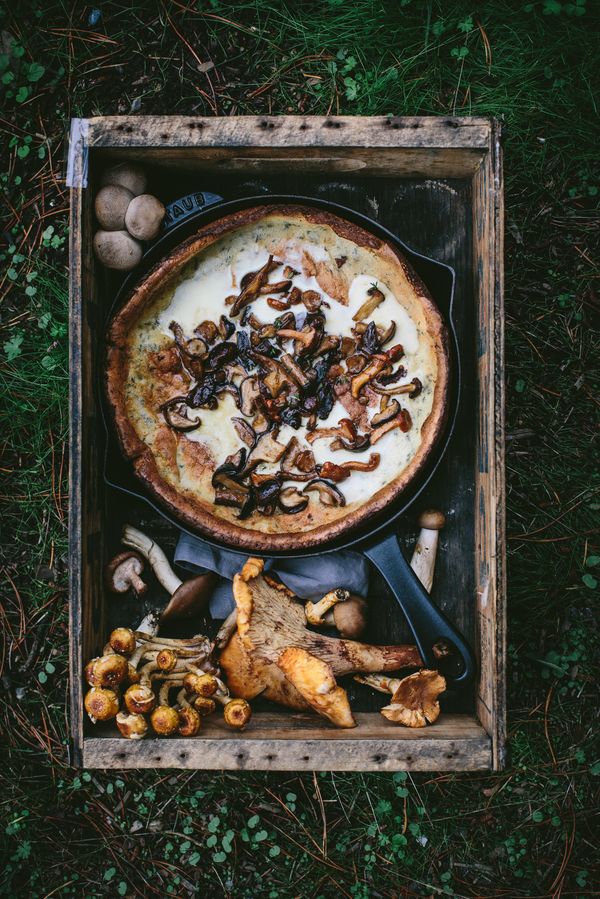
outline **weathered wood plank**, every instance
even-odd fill
[[[503,295],[503,196],[500,127],[495,126],[492,149],[474,179],[474,232],[475,278],[478,295],[478,365],[479,399],[476,487],[475,553],[481,658],[477,712],[480,720],[492,737],[494,769],[502,768],[505,761],[505,685],[506,623],[504,454],[504,318]]]
[[[81,506],[82,456],[81,450],[82,440],[82,381],[81,377],[82,329],[81,320],[83,301],[81,286],[81,246],[84,235],[82,219],[83,191],[72,189],[70,200],[70,302],[69,317],[70,427],[69,462],[69,592],[70,596],[69,625],[70,710],[72,742],[72,762],[78,766],[82,764],[83,730],[83,717],[81,676],[82,636],[81,599],[82,587],[82,530],[84,525]]]
[[[472,148],[486,151],[489,147],[491,127],[489,119],[472,117],[304,116],[246,116],[224,117],[148,116],[110,116],[88,118],[88,147],[183,147],[240,147],[265,148],[270,152],[281,147],[312,147],[320,151],[324,148],[414,147],[420,150],[431,148]]]
[[[343,730],[321,725],[315,715],[257,714],[246,732],[233,732],[217,717],[204,719],[202,735],[189,739],[149,739],[135,743],[112,736],[89,737],[85,739],[83,759],[86,768],[185,768],[205,770],[353,770],[376,771],[413,770],[475,770],[488,768],[491,763],[491,741],[484,729],[469,716],[446,716],[431,727],[415,730],[400,728],[384,721],[379,714],[357,713],[357,729]]]
[[[175,166],[190,173],[212,174],[231,173],[259,176],[288,172],[311,173],[324,171],[324,166],[333,173],[353,175],[358,174],[384,178],[392,177],[460,178],[473,176],[481,162],[481,150],[452,148],[419,150],[415,148],[385,149],[381,147],[349,149],[336,155],[329,149],[325,152],[318,148],[305,148],[299,157],[299,148],[275,148],[271,151],[260,148],[194,148],[171,147],[143,149],[113,149],[105,151],[112,161],[124,159],[157,166],[164,171]]]

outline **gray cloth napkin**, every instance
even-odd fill
[[[369,580],[367,559],[360,554],[348,550],[303,558],[281,559],[268,559],[264,569],[278,575],[281,581],[302,599],[318,599],[331,590],[340,587],[362,596],[367,596]],[[231,583],[234,575],[239,572],[248,556],[240,553],[215,548],[204,541],[182,532],[175,553],[175,562],[196,574],[212,571],[221,575],[210,602],[210,612],[213,619],[225,619],[235,606]]]

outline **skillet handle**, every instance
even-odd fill
[[[379,542],[366,547],[363,551],[383,576],[406,617],[425,665],[443,672],[449,687],[463,687],[472,681],[476,672],[476,663],[471,649],[461,635],[432,601],[401,552],[397,537],[392,533],[385,537]],[[437,658],[433,651],[434,643],[444,642],[452,651],[447,658]]]
[[[179,198],[173,201],[166,206],[166,212],[163,222],[161,234],[167,234],[172,228],[186,220],[193,215],[202,210],[223,201],[223,197],[216,194],[204,191],[197,191]]]

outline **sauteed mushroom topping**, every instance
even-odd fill
[[[385,297],[382,291],[378,288],[376,284],[374,284],[367,290],[368,298],[361,306],[353,317],[354,322],[361,322],[374,312],[375,309],[384,301]]]
[[[241,446],[216,469],[212,480],[215,504],[236,509],[241,520],[253,515],[300,514],[312,503],[342,507],[347,499],[337,485],[377,469],[385,455],[375,452],[359,457],[394,429],[406,433],[413,427],[410,413],[395,397],[405,396],[411,402],[426,389],[418,376],[408,381],[404,347],[400,343],[390,346],[396,332],[396,321],[382,326],[371,318],[387,300],[384,290],[375,282],[366,290],[366,297],[353,316],[352,336],[331,332],[331,300],[310,272],[314,288],[306,289],[306,274],[270,255],[259,269],[245,273],[237,282],[239,292],[227,298],[230,313],[214,321],[205,318],[188,334],[177,320],[169,324],[174,343],[159,348],[156,359],[168,358],[168,366],[157,364],[156,370],[183,384],[178,393],[157,407],[169,428],[183,441],[185,433],[212,426],[210,421],[197,418],[199,409],[218,410],[228,392],[239,413],[228,417]],[[338,461],[323,456],[329,453],[353,453],[359,458]],[[269,281],[271,273],[283,268],[278,279]],[[332,417],[343,405],[346,417]],[[346,256],[336,260],[339,269],[347,262]],[[282,314],[269,316],[269,307]],[[316,444],[316,458],[309,446]]]

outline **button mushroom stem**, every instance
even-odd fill
[[[417,542],[414,548],[410,564],[412,569],[427,591],[431,591],[433,581],[439,537],[439,531],[445,526],[445,515],[439,510],[427,510],[421,513],[418,523],[421,529]]]
[[[147,559],[161,585],[172,595],[183,582],[172,569],[164,552],[153,540],[134,527],[126,525],[123,531],[122,543],[134,549]]]

